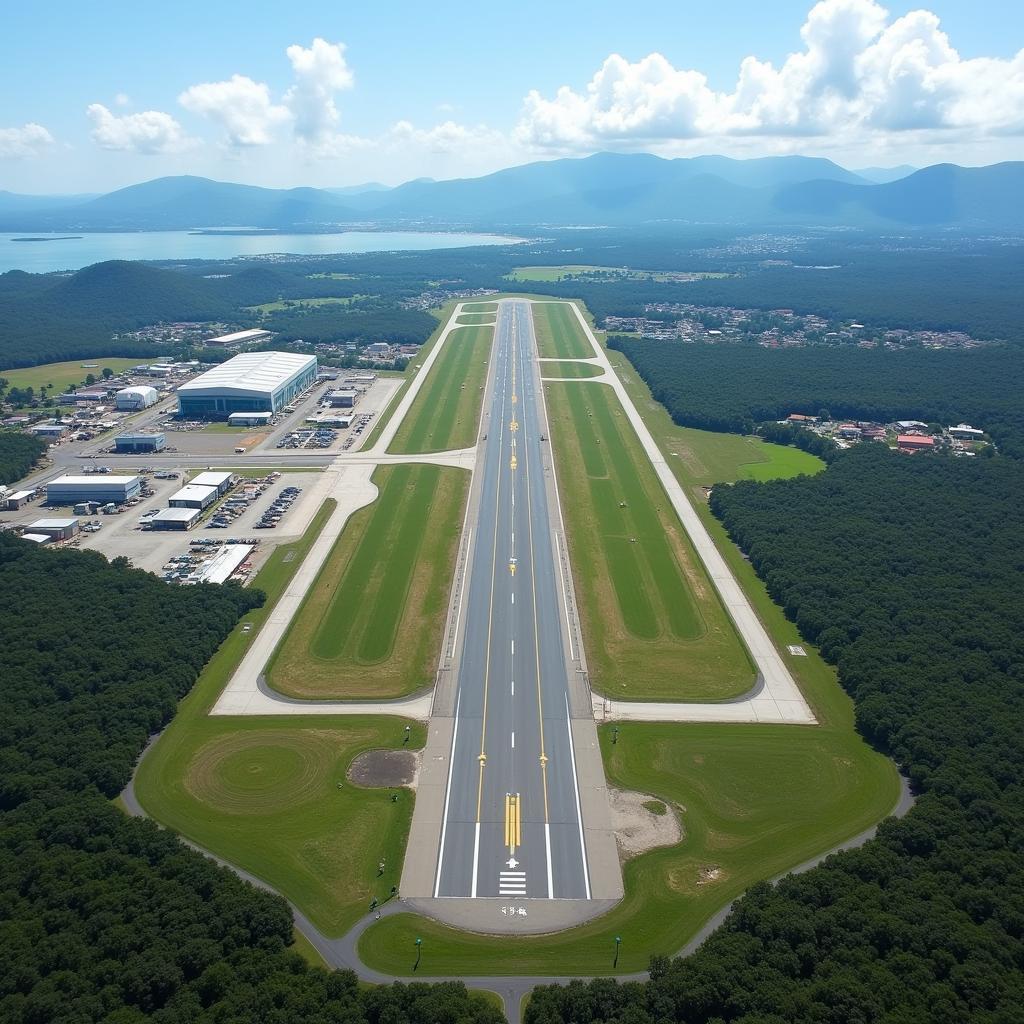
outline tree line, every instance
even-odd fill
[[[291,949],[293,920],[285,900],[254,888],[147,820],[128,817],[110,802],[126,783],[149,736],[166,725],[212,653],[244,612],[262,601],[262,594],[232,585],[173,588],[117,558],[111,564],[95,552],[48,550],[0,533],[0,707],[0,1019],[11,1024],[131,1024],[151,1019],[166,1024],[229,1024],[310,1022],[314,1024],[499,1024],[502,1015],[458,983],[362,988],[353,974],[312,968]]]
[[[744,482],[714,487],[710,505],[807,641],[818,644],[855,702],[857,727],[868,741],[900,763],[919,796],[906,818],[884,821],[875,840],[775,885],[758,884],[739,901],[727,922],[688,959],[654,961],[649,983],[623,985],[607,980],[537,990],[526,1012],[526,1024],[569,1022],[807,1024],[1008,1024],[1019,1019],[1024,1000],[1024,680],[1024,592],[1020,587],[1024,533],[1024,465],[1007,459],[967,460],[905,458],[877,446],[863,446],[837,455],[823,474],[769,483]]]
[[[34,436],[11,430],[0,430],[0,484],[10,485],[27,475],[45,452],[47,448],[46,442]]]
[[[760,346],[690,344],[645,340],[613,334],[608,346],[623,352],[678,424],[695,428],[749,434],[759,423],[781,419],[792,413],[889,422],[898,419],[916,419],[948,425],[966,421],[987,431],[1008,454],[1024,458],[1024,405],[1020,400],[1020,382],[1024,377],[1024,345],[995,345],[969,350],[822,348],[768,349]]]

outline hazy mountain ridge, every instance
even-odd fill
[[[96,198],[66,197],[47,210],[22,205],[0,193],[0,231],[51,231],[184,230],[208,227],[249,227],[278,230],[324,230],[355,225],[504,227],[538,225],[628,225],[669,221],[755,225],[812,224],[866,227],[953,227],[991,229],[1024,227],[1024,212],[1017,201],[1024,185],[1024,163],[1005,163],[975,168],[939,164],[899,176],[905,168],[867,169],[867,174],[898,176],[878,183],[823,159],[791,156],[742,160],[713,156],[668,160],[648,154],[597,154],[584,158],[536,162],[479,177],[444,181],[415,180],[391,189],[372,183],[347,189],[296,188],[284,190],[222,182],[191,176],[168,177],[134,185]]]

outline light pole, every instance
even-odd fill
[[[413,970],[417,970],[420,963],[421,955],[422,940],[419,936],[415,938],[416,956],[416,961]]]
[[[619,949],[622,941],[620,936],[616,935],[615,938],[615,953],[613,965],[613,968],[617,966],[619,955]]]

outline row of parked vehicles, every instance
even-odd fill
[[[332,429],[322,428],[305,428],[288,433],[277,442],[276,447],[280,449],[316,448],[325,449],[330,447],[336,439],[336,431]]]
[[[301,492],[301,487],[289,486],[284,488],[254,527],[258,529],[272,529],[277,527],[283,517]]]

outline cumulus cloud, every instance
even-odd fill
[[[264,83],[258,83],[246,76],[235,74],[229,80],[193,85],[179,95],[179,103],[187,110],[216,122],[223,128],[225,141],[232,148],[242,148],[269,144],[272,140],[274,128],[291,117],[288,107],[273,103],[269,87]]]
[[[46,128],[34,122],[29,122],[20,127],[0,128],[0,157],[11,158],[26,158],[40,155],[56,143],[54,138]]]
[[[86,112],[93,126],[90,136],[98,145],[106,150],[127,151],[150,155],[176,152],[189,147],[191,142],[181,125],[169,114],[159,111],[147,111],[118,117],[102,104],[95,103],[88,106]]]
[[[632,63],[616,53],[608,57],[581,92],[564,85],[550,99],[533,90],[526,96],[516,134],[518,141],[534,148],[570,150],[606,145],[640,145],[695,138],[768,136],[783,140],[812,136],[849,137],[913,131],[933,132],[1014,133],[1024,131],[1024,49],[1010,60],[991,58],[961,59],[933,13],[922,9],[890,22],[888,12],[873,0],[823,0],[811,9],[801,30],[803,49],[788,56],[779,68],[752,55],[743,60],[732,92],[714,91],[701,71],[678,69],[657,52]]]
[[[354,77],[344,58],[345,45],[340,43],[333,44],[317,37],[308,49],[297,44],[287,47],[286,54],[293,69],[294,83],[285,94],[283,102],[292,115],[294,132],[297,138],[315,145],[328,143],[339,125],[340,116],[334,101],[335,92],[353,87]]]

